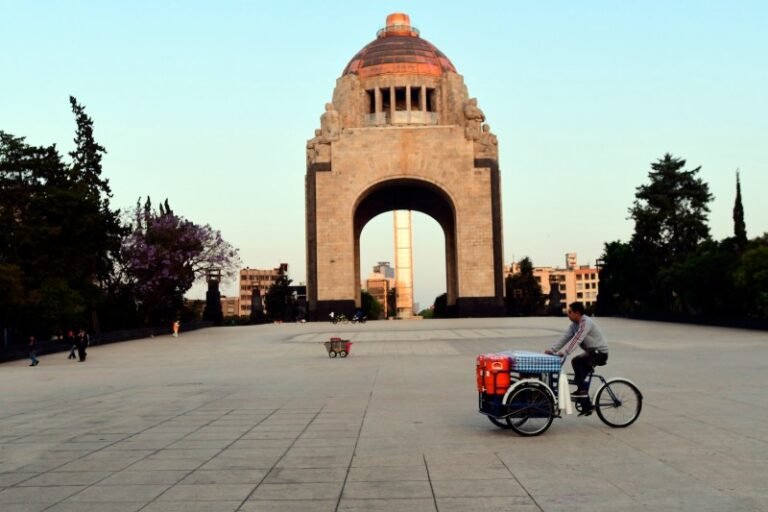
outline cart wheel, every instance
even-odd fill
[[[502,419],[498,419],[491,416],[487,416],[491,423],[492,423],[496,426],[503,429],[512,429],[511,424],[509,419],[508,418]]]
[[[555,404],[551,394],[539,384],[528,383],[522,385],[513,391],[507,400],[507,406],[512,413],[509,419],[509,426],[521,436],[536,436],[545,432],[551,425],[554,418]]]
[[[347,352],[345,350],[341,350],[339,353],[339,356],[343,358],[347,357]]]
[[[527,421],[527,418],[505,418],[499,419],[489,416],[488,415],[488,419],[496,426],[503,429],[513,429],[513,424],[518,427]]]
[[[335,358],[337,355],[335,351],[331,350],[330,352],[329,350],[329,357],[331,358]]]

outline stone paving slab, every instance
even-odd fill
[[[22,361],[0,364],[0,511],[5,512],[343,511],[648,511],[767,511],[768,503],[768,377],[764,369],[768,354],[768,336],[765,332],[597,318],[611,345],[611,358],[602,373],[632,378],[645,394],[640,420],[627,429],[611,429],[593,417],[556,419],[549,431],[540,437],[523,438],[497,428],[476,411],[474,356],[504,349],[544,350],[567,326],[566,319],[508,318],[369,323],[362,325],[303,324],[221,328],[89,348],[88,362],[75,365],[59,353],[42,357],[40,365],[31,369]],[[336,335],[354,342],[349,358],[331,360],[319,342]]]

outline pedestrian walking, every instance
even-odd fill
[[[80,329],[75,339],[79,358],[79,362],[85,362],[87,354],[86,349],[89,344],[89,336],[84,329]]]
[[[34,336],[30,336],[28,344],[28,353],[31,363],[32,364],[28,365],[33,367],[38,365],[39,361],[37,357],[37,345],[36,340]]]
[[[69,330],[66,335],[65,341],[71,348],[68,356],[68,360],[71,359],[73,360],[77,358],[76,354],[77,346],[75,336],[73,331]]]
[[[177,320],[173,323],[172,327],[173,333],[173,337],[178,337],[179,333],[180,326],[180,322],[181,321]]]

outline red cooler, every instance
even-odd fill
[[[504,394],[510,385],[510,360],[508,356],[496,354],[487,354],[485,357],[485,376],[484,381],[487,394]]]
[[[485,354],[477,355],[476,362],[476,374],[477,388],[478,392],[484,392],[484,383],[485,361]]]

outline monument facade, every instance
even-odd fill
[[[331,102],[326,105],[314,137],[307,142],[306,203],[307,273],[309,318],[324,320],[331,311],[350,312],[360,305],[360,235],[367,222],[382,213],[395,210],[415,210],[435,218],[444,233],[447,301],[449,312],[456,316],[493,316],[503,314],[503,281],[502,228],[498,145],[475,98],[470,98],[462,76],[458,74],[450,60],[429,42],[421,38],[405,13],[388,15],[386,26],[377,33],[377,38],[357,53],[338,78]]]

